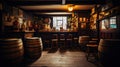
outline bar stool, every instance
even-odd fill
[[[56,34],[52,34],[51,40],[52,44],[51,43],[51,48],[58,48],[58,35]]]
[[[46,48],[50,48],[51,47],[50,42],[51,44],[50,39],[50,35],[48,34],[44,34],[42,35],[43,43],[43,49]]]
[[[73,37],[73,44],[74,42],[75,46],[78,46],[78,39],[80,38],[76,37]]]
[[[60,48],[64,48],[66,46],[66,42],[64,41],[66,41],[65,36],[65,34],[60,34],[59,40],[60,46]]]
[[[97,41],[89,41],[89,43],[85,46],[87,46],[86,53],[86,57],[89,62],[90,60],[90,59],[94,58],[96,61],[97,57],[98,48],[98,44]]]
[[[72,34],[68,34],[66,38],[67,45],[66,43],[67,47],[72,47],[73,45],[72,46],[73,42],[73,38]]]

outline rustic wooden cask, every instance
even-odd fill
[[[14,65],[18,64],[22,62],[24,53],[23,44],[22,40],[18,38],[3,38],[5,39],[0,39],[0,65],[2,63],[3,64],[7,64],[5,65],[9,64],[13,65],[14,63]]]
[[[24,47],[25,55],[24,53],[25,57],[26,58],[39,58],[41,56],[43,47],[42,45],[42,41],[41,38],[37,37],[27,37],[26,39],[25,37],[24,43]]]
[[[101,39],[99,43],[98,50],[98,57],[100,61],[103,65],[105,67],[120,67],[120,65],[118,61],[120,61],[120,39]]]
[[[86,50],[86,46],[87,44],[90,40],[91,39],[90,36],[79,36],[79,40],[78,40],[80,48],[82,49],[80,50]]]
[[[80,46],[83,47],[85,47],[89,41],[90,40],[90,36],[79,36],[79,41],[78,41]]]
[[[89,42],[90,38],[90,36],[79,36],[79,44],[84,46]]]

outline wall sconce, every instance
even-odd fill
[[[73,9],[74,5],[72,4],[68,4],[68,11],[73,11]]]

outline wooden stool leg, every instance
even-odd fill
[[[87,47],[86,52],[86,57],[88,61],[90,54],[90,53],[89,49],[90,51],[89,47]]]

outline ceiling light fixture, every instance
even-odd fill
[[[73,9],[74,5],[72,4],[68,4],[68,11],[73,11]]]
[[[69,8],[68,6],[68,11],[73,11],[73,7],[71,5]]]

